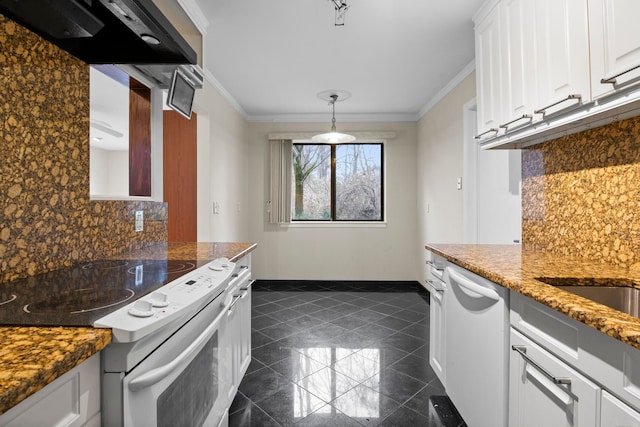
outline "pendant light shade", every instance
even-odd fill
[[[329,104],[332,105],[332,121],[331,132],[315,135],[311,138],[313,142],[325,143],[334,144],[347,143],[355,141],[355,136],[343,133],[337,132],[335,122],[335,104],[338,98],[338,94],[331,94]]]

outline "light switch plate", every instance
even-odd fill
[[[143,231],[144,227],[144,219],[143,212],[144,211],[140,210],[135,212],[135,232],[139,232]]]

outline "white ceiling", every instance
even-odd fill
[[[206,27],[204,38],[203,67],[216,79],[220,90],[249,121],[325,121],[330,119],[330,107],[316,95],[323,91],[335,89],[352,93],[350,98],[336,105],[337,121],[396,120],[417,120],[447,84],[473,67],[474,51],[472,16],[484,0],[349,0],[344,27],[334,27],[334,6],[330,0],[195,0],[196,5],[203,14]],[[194,0],[177,0],[183,5]]]

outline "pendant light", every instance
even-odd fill
[[[331,132],[327,133],[319,134],[312,137],[312,141],[316,142],[333,144],[348,143],[353,141],[356,139],[355,136],[338,132],[336,131],[335,118],[335,103],[337,102],[338,96],[337,94],[331,94],[329,97],[329,105],[332,105],[332,121]]]

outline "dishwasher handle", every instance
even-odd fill
[[[447,268],[448,273],[450,278],[454,280],[459,286],[484,297],[497,302],[501,299],[499,294],[494,290],[476,283],[473,281],[456,272],[453,268]]]

